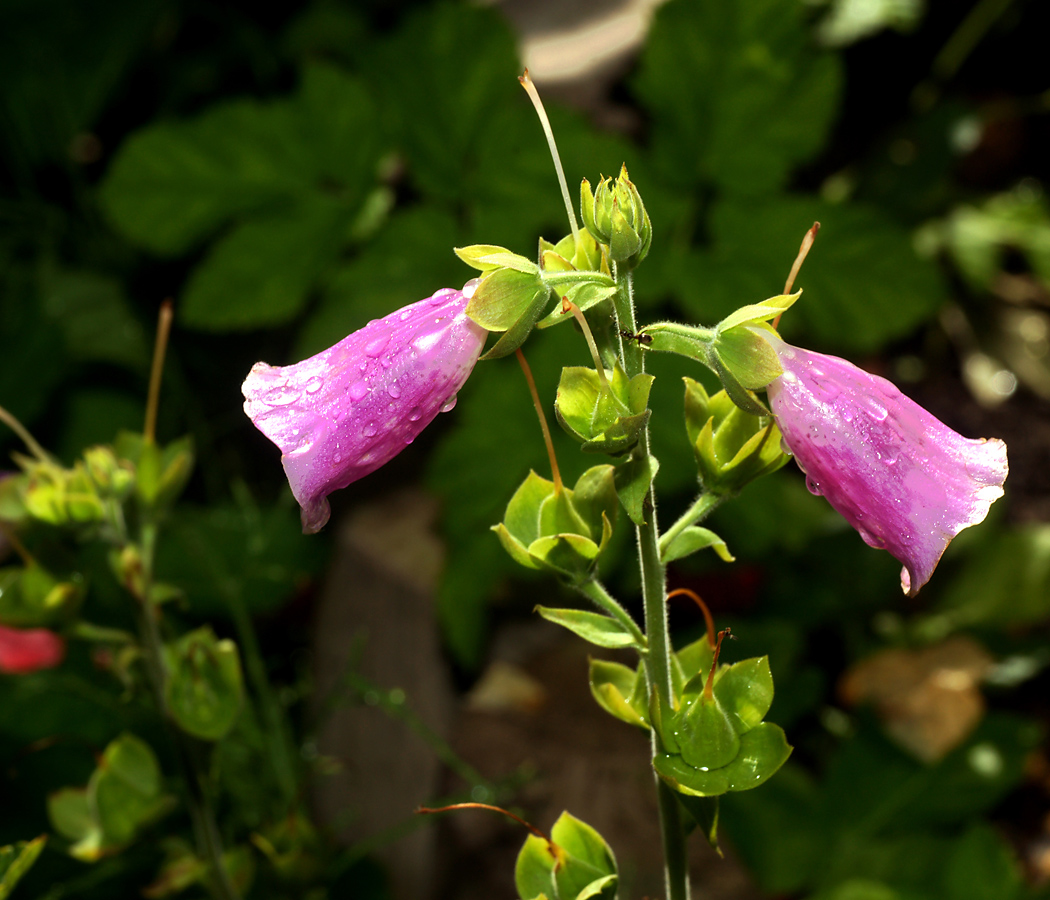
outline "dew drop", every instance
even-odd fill
[[[333,455],[333,463],[337,465],[342,462],[342,456],[339,452]]]
[[[811,476],[806,476],[806,487],[811,493],[817,496],[822,496],[822,490],[818,482],[814,480]]]
[[[886,545],[884,540],[867,531],[866,529],[858,527],[858,532],[866,544],[875,549],[885,549]]]
[[[368,394],[369,390],[368,385],[362,380],[354,383],[349,389],[348,393],[352,401],[356,402],[361,400]]]
[[[380,361],[381,364],[384,369],[389,369],[392,364],[392,359],[388,356],[383,356]]]
[[[365,353],[367,357],[377,358],[382,354],[389,342],[389,336],[382,336],[369,343],[365,348]]]
[[[411,313],[409,310],[405,310],[400,313],[399,319],[402,323],[411,317]]]
[[[421,412],[418,406],[411,408],[407,419],[411,422],[417,422],[421,417]]]
[[[387,390],[390,397],[394,399],[398,399],[401,395],[401,390],[396,382],[391,382],[388,386]]]
[[[447,289],[441,289],[434,294],[430,299],[430,306],[442,306],[447,302],[448,294],[451,292]]]
[[[458,397],[454,395],[442,405],[440,409],[440,413],[445,413],[451,411],[456,405]]]
[[[869,397],[867,400],[868,411],[873,420],[879,422],[883,421],[887,418],[888,412],[884,406],[874,399]]]
[[[368,364],[367,360],[362,360],[359,366],[359,371],[364,374],[367,370]]]
[[[364,436],[369,437],[374,437],[377,433],[377,428],[374,422],[371,422],[364,427],[363,432]]]
[[[319,375],[314,375],[306,382],[305,387],[306,393],[313,394],[320,390],[324,383],[324,379]]]
[[[289,385],[289,383],[285,382],[271,389],[264,394],[262,398],[266,403],[272,406],[285,405],[295,402],[301,395],[301,391]]]
[[[788,445],[785,439],[782,436],[780,442],[781,451],[785,454],[790,456],[794,455],[791,449]]]

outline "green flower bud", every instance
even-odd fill
[[[685,377],[685,420],[687,432],[697,463],[700,483],[706,492],[718,494],[735,493],[753,480],[775,471],[785,464],[790,457],[781,450],[780,433],[772,416],[756,416],[744,411],[730,399],[725,390],[709,396],[701,383]]]
[[[101,445],[89,448],[84,453],[84,465],[88,475],[101,497],[111,498],[121,501],[127,497],[134,483],[134,471],[127,461],[119,459],[110,447]]]
[[[555,404],[556,415],[564,430],[581,443],[583,451],[605,453],[620,457],[635,446],[650,416],[647,403],[654,376],[641,373],[629,380],[620,366],[616,364],[609,378],[607,373],[584,367],[565,367],[562,371]]]
[[[243,681],[237,646],[230,640],[218,640],[210,627],[205,626],[187,634],[165,648],[165,659],[169,675],[165,685],[165,701],[171,715],[183,730],[204,740],[219,740],[233,727],[243,703]]]
[[[652,235],[651,223],[637,188],[630,180],[625,165],[616,179],[602,178],[594,192],[585,178],[581,185],[581,215],[587,229],[600,243],[609,247],[609,258],[614,262],[624,264],[629,268],[633,268],[644,259],[649,250]]]
[[[578,584],[591,577],[598,558],[609,542],[618,505],[613,476],[614,466],[606,465],[591,468],[582,475],[573,489],[556,489],[555,484],[531,472],[510,500],[502,523],[493,527],[505,549],[517,562],[528,568],[552,571]]]

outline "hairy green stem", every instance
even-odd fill
[[[624,626],[641,646],[646,646],[646,639],[644,634],[627,611],[606,589],[602,584],[594,578],[577,586],[577,589],[601,609],[609,614]]]
[[[659,544],[661,555],[678,535],[687,528],[697,524],[702,521],[728,497],[723,494],[705,493],[700,494],[687,511],[660,537]]]
[[[645,519],[636,529],[641,574],[645,627],[649,650],[644,662],[650,690],[655,692],[660,703],[667,708],[672,708],[671,647],[667,621],[665,567],[660,558],[659,535],[654,491],[650,488],[644,505]],[[681,808],[672,791],[655,774],[665,865],[666,900],[689,900],[690,893],[686,852],[686,838],[681,817]],[[640,344],[628,336],[637,333],[633,296],[633,283],[630,271],[619,266],[613,266],[618,289],[613,298],[621,344],[621,351],[625,372],[629,378],[644,372],[644,355]],[[647,426],[642,432],[635,452],[644,459],[650,456],[649,430]],[[654,730],[652,748],[654,756],[658,751],[658,739]]]
[[[172,737],[187,786],[187,801],[198,850],[211,869],[210,885],[218,900],[241,900],[222,861],[223,850],[206,785],[206,766],[192,740],[168,715],[165,693],[167,674],[156,606],[152,600],[153,566],[157,536],[157,529],[148,512],[144,511],[140,537],[142,567],[141,594],[136,596],[142,648],[159,712]]]

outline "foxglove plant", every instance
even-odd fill
[[[475,284],[469,283],[460,291],[445,288],[427,298],[372,322],[331,347],[297,364],[279,367],[257,362],[243,383],[244,409],[251,420],[282,452],[282,462],[294,496],[300,504],[303,533],[315,533],[325,525],[331,515],[327,495],[367,475],[391,460],[416,438],[439,413],[452,408],[484,345],[487,332],[464,314]]]
[[[841,360],[784,345],[772,325],[800,296],[789,291],[816,229],[808,235],[782,295],[737,310],[712,329],[661,322],[639,328],[633,302],[633,271],[646,258],[654,232],[640,194],[624,167],[617,178],[581,186],[583,230],[579,228],[545,114],[526,71],[522,83],[534,101],[554,156],[572,233],[553,244],[541,239],[537,263],[494,244],[457,248],[458,256],[481,273],[475,288],[443,292],[372,323],[321,354],[284,369],[257,364],[244,382],[245,411],[279,449],[307,531],[317,531],[329,517],[327,494],[373,471],[396,455],[454,396],[478,359],[488,330],[501,335],[483,359],[517,354],[533,393],[548,451],[553,481],[531,473],[512,498],[496,532],[511,557],[529,568],[551,571],[598,610],[537,608],[541,615],[601,647],[637,650],[640,666],[592,660],[590,689],[602,709],[649,735],[663,840],[667,900],[689,899],[685,841],[692,823],[716,846],[719,796],[756,787],[772,776],[792,753],[781,728],[763,720],[773,700],[773,680],[766,658],[719,665],[720,640],[708,615],[708,637],[672,652],[666,612],[666,563],[708,548],[731,561],[725,542],[700,524],[719,504],[735,497],[748,482],[777,471],[793,453],[815,492],[823,493],[872,546],[884,547],[904,562],[904,590],[912,594],[927,581],[947,543],[960,530],[983,519],[1008,473],[1002,441],[966,441],[885,382]],[[658,467],[649,439],[651,376],[645,373],[645,354],[672,351],[708,365],[724,388],[710,397],[701,384],[686,378],[685,427],[697,461],[699,494],[687,511],[663,533],[659,528],[653,483]],[[521,900],[615,899],[619,880],[613,852],[589,825],[563,818],[548,837],[536,831],[521,851],[515,875]],[[561,481],[540,398],[520,348],[534,331],[575,319],[587,341],[595,368],[565,367],[555,403],[559,421],[586,453],[607,455],[569,490]],[[618,506],[635,527],[645,630],[599,581],[601,556],[609,549]],[[771,412],[754,392],[767,389]]]

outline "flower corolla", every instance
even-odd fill
[[[462,291],[443,288],[430,297],[374,321],[320,353],[294,365],[275,367],[262,362],[255,364],[242,385],[245,412],[259,430],[278,446],[293,494],[300,505],[304,533],[318,532],[328,520],[330,511],[327,495],[375,471],[403,450],[440,412],[450,410],[483,348],[487,332],[466,316],[465,310],[475,284],[469,282]]]
[[[784,445],[805,473],[810,492],[824,496],[871,547],[885,549],[903,563],[901,582],[904,593],[913,597],[930,577],[948,543],[961,530],[984,520],[992,503],[1004,494],[1003,485],[1008,473],[1007,448],[1001,439],[965,439],[909,398],[887,380],[868,373],[842,359],[793,347],[763,330],[785,371],[767,388],[770,405],[782,433]]]
[[[39,628],[21,629],[0,625],[0,673],[15,674],[24,674],[57,666],[64,659],[65,643],[61,637],[48,629]]]

